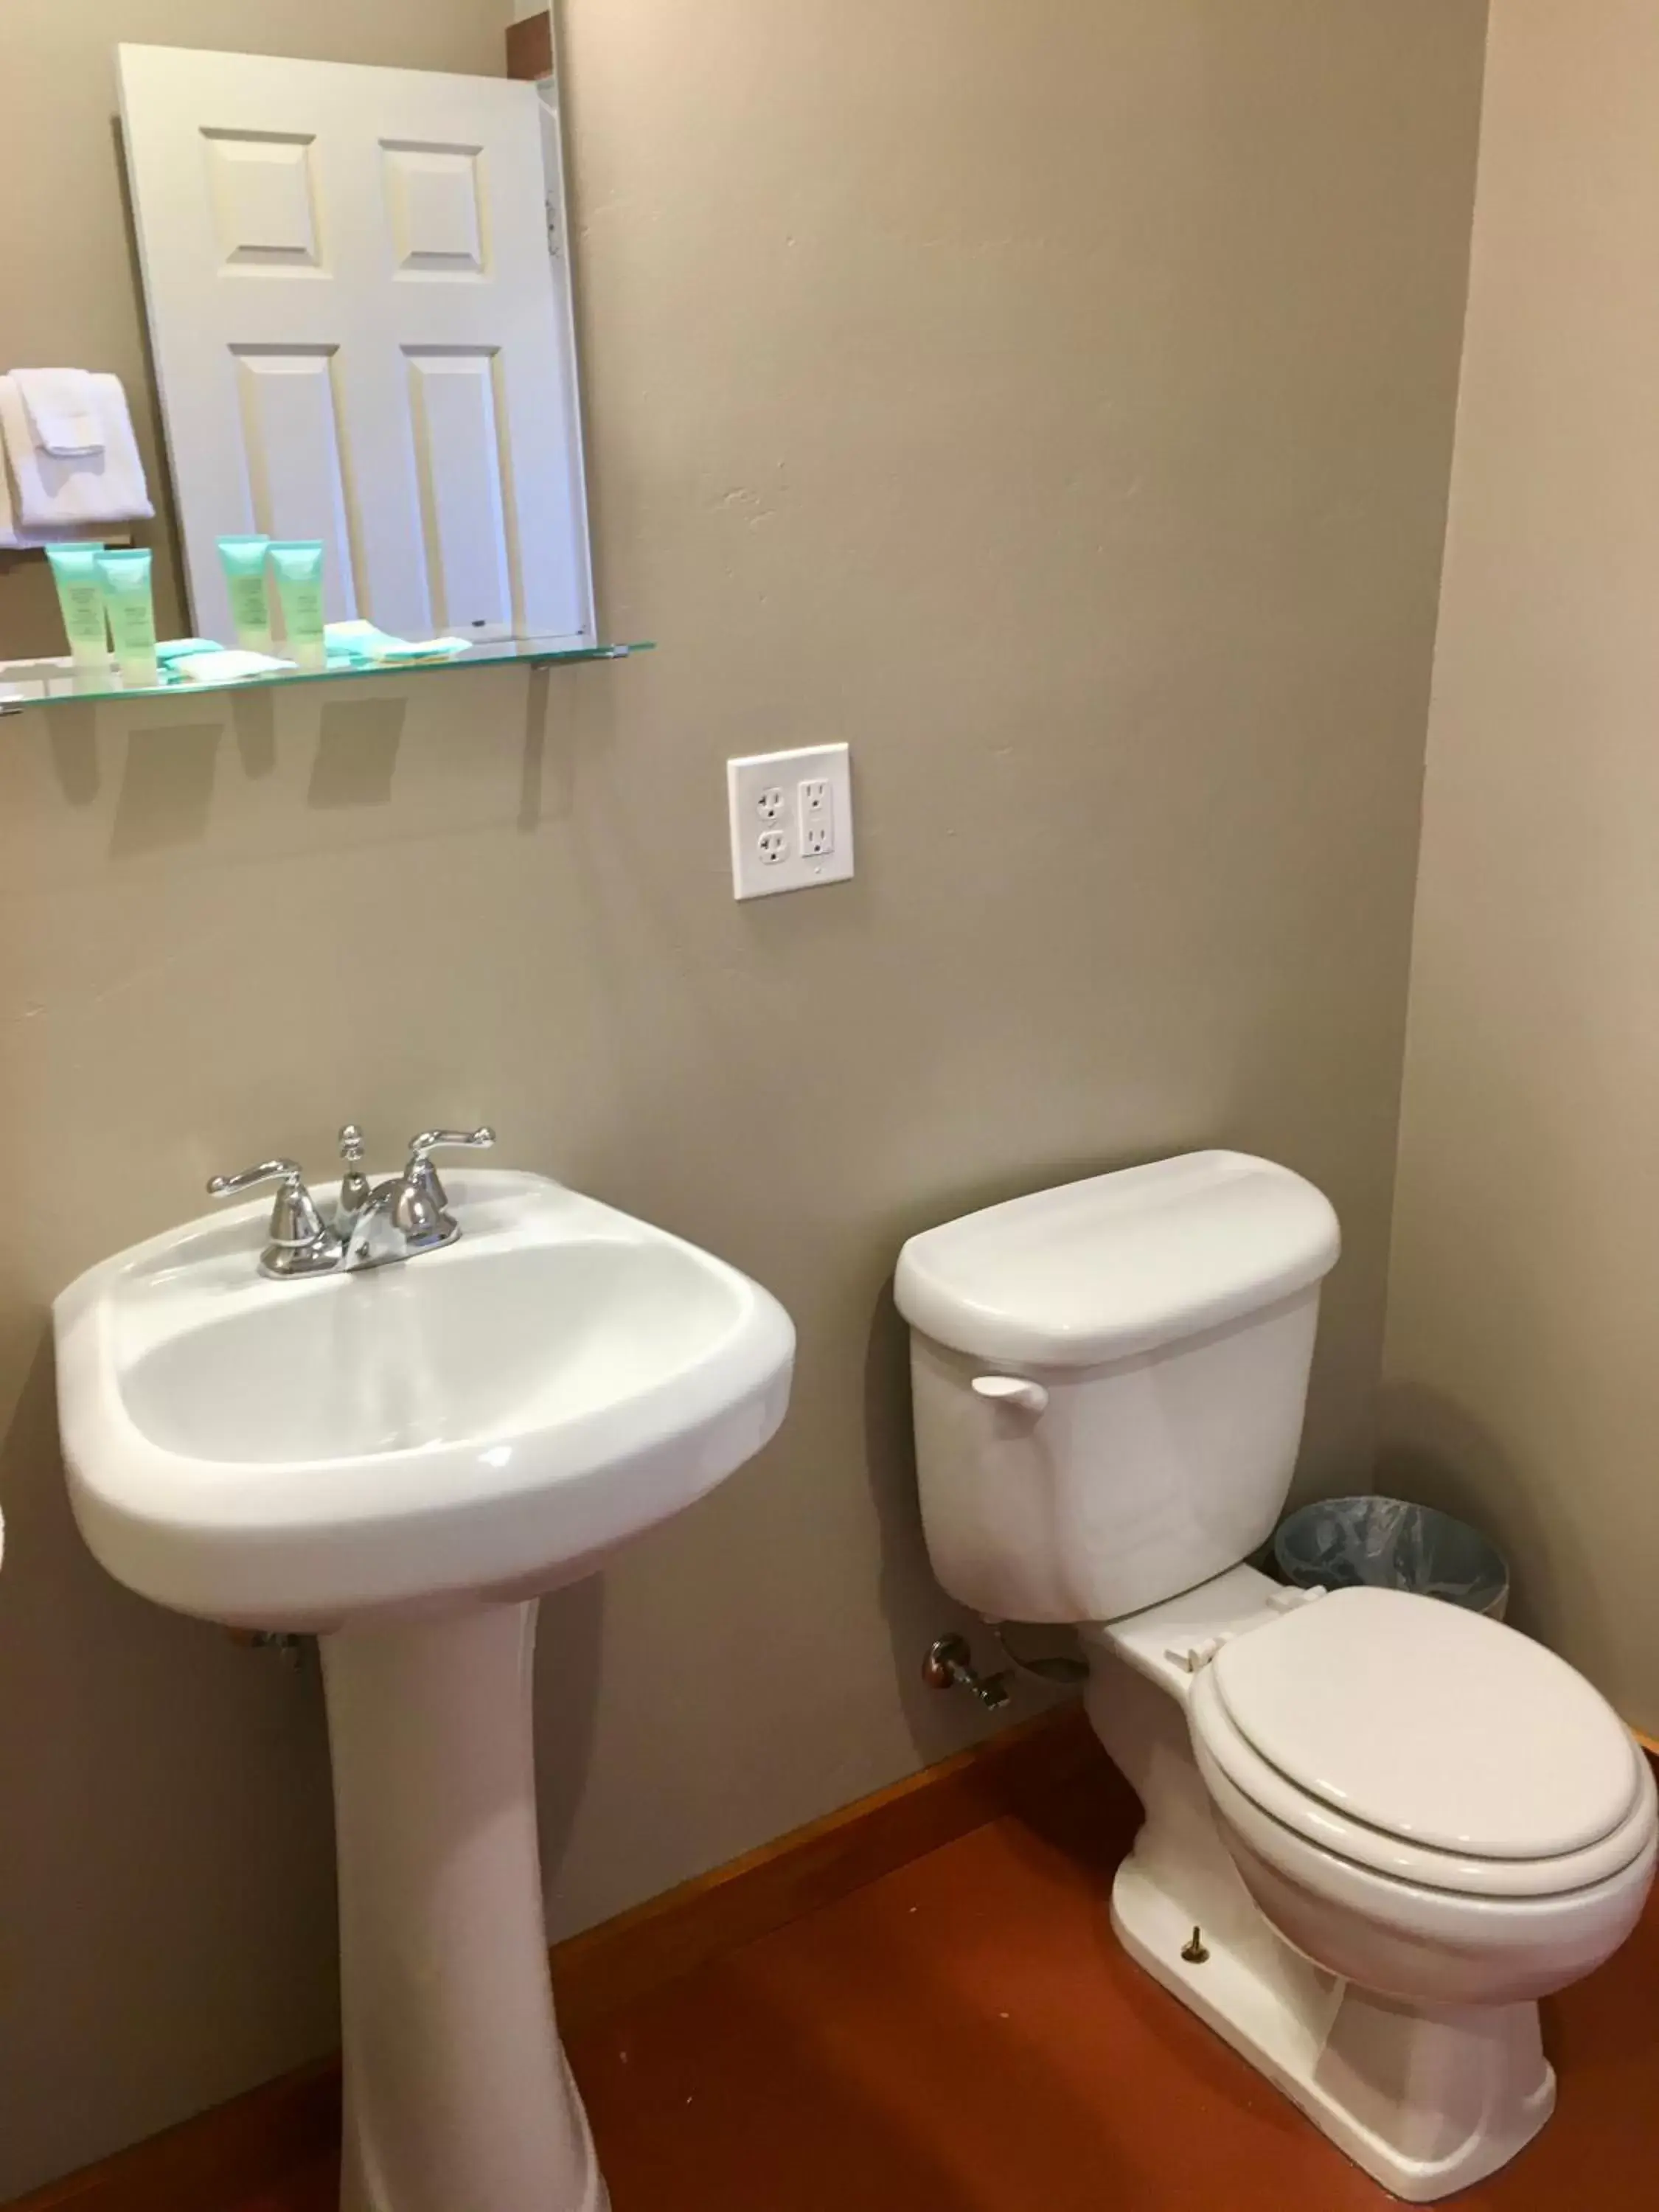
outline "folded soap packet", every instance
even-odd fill
[[[347,665],[367,665],[395,661],[448,658],[471,648],[467,641],[453,637],[413,641],[389,634],[368,621],[358,619],[325,624],[325,639],[331,658],[341,660]]]
[[[171,672],[183,681],[206,684],[228,682],[294,671],[296,663],[251,650],[213,648],[204,653],[193,653],[175,663]]]
[[[350,661],[376,661],[405,647],[406,641],[384,631],[367,620],[355,619],[325,624],[325,645],[331,657],[345,656]]]

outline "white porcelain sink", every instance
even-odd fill
[[[238,1625],[325,1629],[381,1612],[541,1592],[588,1572],[615,1547],[686,1506],[757,1451],[781,1422],[789,1389],[793,1330],[778,1303],[738,1273],[689,1244],[537,1176],[489,1170],[448,1179],[462,1241],[399,1266],[308,1281],[269,1281],[254,1267],[269,1202],[248,1204],[166,1234],[91,1269],[57,1301],[60,1415],[76,1514],[89,1546],[112,1575],[162,1604]]]
[[[782,1421],[790,1388],[794,1331],[775,1299],[696,1247],[532,1175],[486,1170],[447,1179],[461,1241],[391,1267],[300,1280],[270,1280],[257,1271],[268,1206],[256,1201],[186,1225],[94,1267],[55,1304],[60,1419],[74,1510],[88,1544],[112,1576],[159,1603],[231,1624],[320,1632],[335,1776],[347,2100],[344,2212],[599,2212],[606,2202],[586,2121],[557,2041],[548,1980],[534,1800],[530,1663],[538,1596],[591,1571],[621,1545],[694,1502],[761,1449]]]

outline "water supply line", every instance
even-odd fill
[[[1006,1674],[981,1676],[971,1666],[971,1650],[965,1638],[957,1633],[939,1638],[929,1646],[922,1668],[923,1679],[930,1686],[943,1690],[962,1688],[968,1690],[988,1711],[995,1711],[1009,1702]]]

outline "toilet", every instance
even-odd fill
[[[1591,1972],[1631,1934],[1652,1881],[1659,1826],[1649,1763],[1610,1705],[1563,1660],[1506,1626],[1428,1597],[1375,1589],[1291,1592],[1245,1563],[1269,1537],[1285,1500],[1299,1443],[1322,1280],[1339,1257],[1339,1224],[1322,1194],[1285,1168],[1235,1152],[1204,1152],[1100,1176],[1004,1203],[915,1237],[901,1254],[895,1295],[910,1328],[919,1481],[928,1552],[944,1589],[989,1620],[1075,1624],[1089,1661],[1085,1708],[1101,1742],[1139,1796],[1146,1820],[1113,1884],[1111,1922],[1127,1953],[1269,2079],[1381,2185],[1410,2203],[1434,2202],[1504,2166],[1546,2123],[1556,2093],[1540,2039],[1538,1999]]]

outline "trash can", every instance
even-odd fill
[[[1504,1558],[1479,1532],[1439,1510],[1384,1497],[1358,1496],[1317,1502],[1301,1508],[1281,1522],[1273,1540],[1273,1559],[1281,1577],[1294,1586],[1337,1588],[1365,1584],[1429,1595],[1503,1620],[1509,1595],[1509,1570]]]

